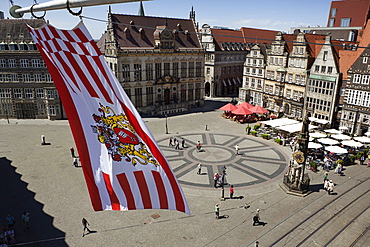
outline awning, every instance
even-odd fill
[[[230,79],[228,79],[228,83],[230,87],[232,85]]]
[[[226,86],[226,83],[224,79],[223,81],[223,85]]]
[[[295,123],[297,124],[292,124],[278,127],[276,128],[290,133],[298,132],[302,130],[302,127],[303,123]],[[318,127],[317,126],[311,125],[309,125],[309,129],[313,129]]]
[[[234,84],[237,84],[235,79],[233,77],[232,81],[233,79]]]
[[[322,139],[318,139],[318,142],[328,145],[334,145],[339,144],[339,142],[330,138],[320,138]]]
[[[355,140],[351,140],[347,141],[342,141],[341,143],[346,146],[354,147],[359,148],[357,147],[362,147],[363,145],[362,143],[354,141]]]
[[[237,78],[238,83],[241,84],[240,78]]]
[[[324,150],[326,150],[333,153],[340,154],[345,154],[349,152],[345,149],[338,146],[328,146],[324,148],[326,149]]]
[[[297,121],[292,119],[286,118],[282,118],[278,119],[270,120],[262,122],[263,123],[272,127],[284,126],[285,125],[296,124],[300,122]]]

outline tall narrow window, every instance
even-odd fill
[[[134,81],[142,81],[142,75],[141,68],[141,64],[134,64]]]
[[[328,51],[324,51],[323,58],[324,61],[327,61],[328,53]]]
[[[130,80],[130,64],[122,64],[122,78],[123,82],[129,82]]]
[[[172,73],[173,77],[178,78],[179,77],[179,73],[178,68],[179,70],[178,66],[178,62],[174,62],[176,63],[173,63],[173,72]]]
[[[142,105],[142,88],[135,88],[135,106],[137,107],[141,107]]]
[[[155,79],[157,80],[161,78],[162,74],[162,64],[160,63],[155,63]]]
[[[201,77],[202,75],[202,67],[201,62],[196,62],[196,77]]]
[[[154,98],[153,87],[146,87],[146,105],[149,106],[153,105],[154,103]]]
[[[194,77],[194,62],[189,62],[189,72],[188,77]]]
[[[170,75],[171,74],[170,71],[170,63],[164,63],[164,75]]]
[[[332,8],[331,11],[331,16],[329,17],[336,17],[337,8],[336,10],[336,8]]]
[[[182,78],[186,78],[187,76],[187,63],[185,62],[181,62],[181,76]]]
[[[151,63],[146,63],[146,80],[153,80],[153,64]]]

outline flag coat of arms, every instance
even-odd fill
[[[79,154],[84,175],[94,210],[172,209],[190,214],[187,203],[181,188],[168,162],[158,146],[155,140],[109,67],[103,56],[82,21],[78,26],[71,30],[59,30],[49,24],[37,29],[27,26],[46,64],[58,91],[69,121],[71,129]]]

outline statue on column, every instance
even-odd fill
[[[289,191],[293,191],[298,193],[303,194],[308,192],[310,179],[309,180],[308,174],[305,174],[305,169],[307,154],[309,138],[309,120],[310,114],[308,113],[305,117],[302,123],[302,128],[297,141],[297,150],[292,154],[292,158],[290,162],[288,172],[284,175],[284,179],[283,184]]]

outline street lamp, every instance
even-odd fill
[[[165,128],[166,132],[164,133],[168,134],[168,125],[167,118],[167,114],[165,114]]]

